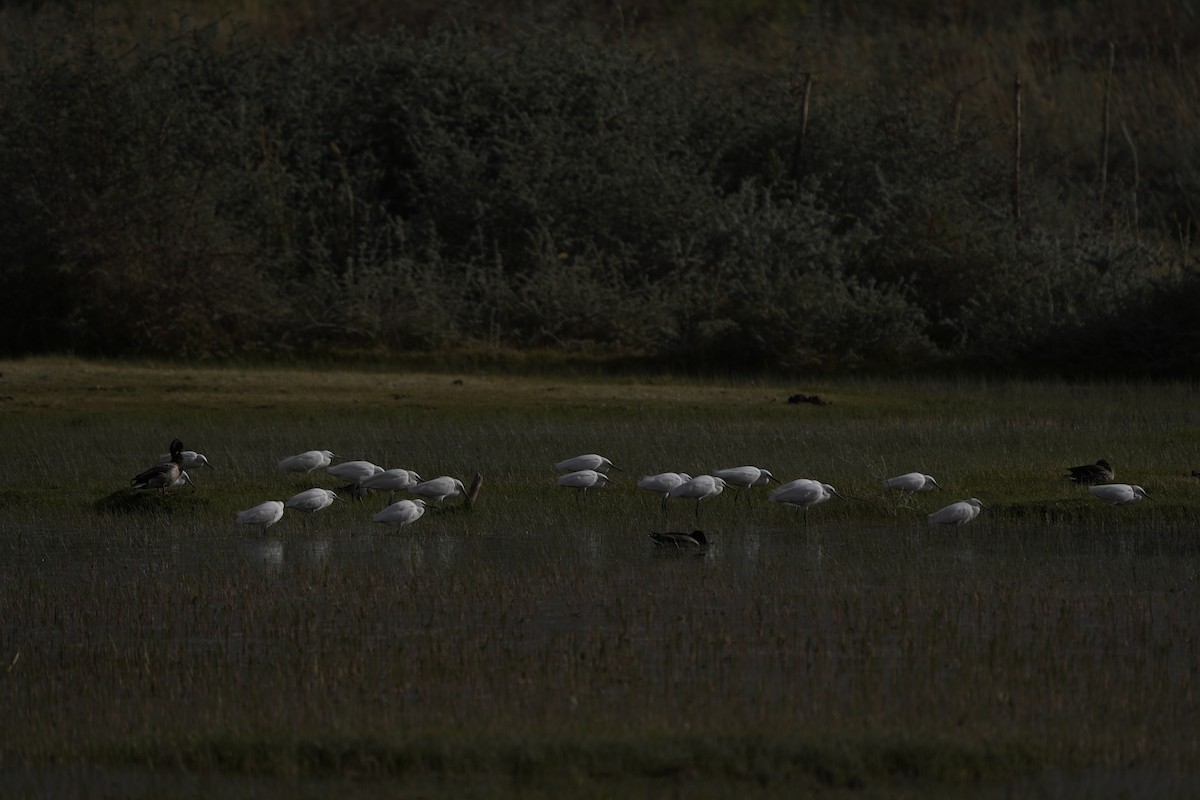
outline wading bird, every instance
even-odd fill
[[[940,490],[942,488],[931,475],[923,474],[919,472],[912,472],[887,479],[881,482],[885,488],[910,493],[930,491],[935,488]]]
[[[329,450],[310,450],[284,459],[278,462],[278,469],[282,471],[309,474],[318,469],[324,468],[331,464],[336,455]]]
[[[205,455],[192,450],[185,450],[181,452],[182,459],[181,466],[184,470],[191,469],[196,469],[202,466],[208,467],[215,470],[209,462]],[[164,454],[159,457],[160,463],[167,463],[173,460],[171,454]]]
[[[607,458],[597,454],[585,454],[559,462],[554,465],[556,470],[561,473],[565,473],[589,470],[605,473],[610,469],[622,471]]]
[[[179,480],[183,471],[182,462],[182,453],[183,447],[180,440],[174,439],[170,446],[170,461],[166,463],[160,463],[141,473],[131,480],[131,484],[134,489],[161,489],[164,495]]]
[[[1084,465],[1067,468],[1069,474],[1063,477],[1078,484],[1098,484],[1110,482],[1116,476],[1111,464],[1102,458],[1094,464]]]
[[[384,470],[367,478],[358,485],[361,490],[378,491],[389,491],[388,501],[390,505],[396,491],[405,490],[415,485],[421,481],[421,476],[414,471],[397,468]]]
[[[771,481],[779,482],[769,470],[748,465],[738,467],[721,469],[710,474],[724,480],[727,486],[735,487],[735,503],[742,489],[765,485]],[[749,505],[752,495],[747,494]]]
[[[356,460],[326,467],[325,472],[339,479],[344,480],[356,485],[369,478],[384,472],[383,468],[368,461]]]
[[[725,489],[725,481],[721,478],[709,475],[699,475],[677,486],[668,493],[670,498],[695,500],[695,514],[698,518],[701,501],[718,495]]]
[[[637,483],[637,487],[649,491],[661,494],[662,498],[661,505],[663,510],[666,510],[670,491],[692,478],[687,473],[665,472],[654,475],[643,476]]]
[[[928,515],[929,524],[950,525],[963,525],[973,520],[978,516],[984,505],[976,498],[969,499],[950,504]]]
[[[580,491],[579,497],[581,501],[586,498],[587,490],[595,488],[602,488],[612,479],[604,473],[595,470],[585,469],[559,476],[556,481],[557,485],[561,487],[575,489]]]
[[[314,488],[297,494],[288,499],[285,503],[286,508],[308,513],[310,517],[316,512],[329,506],[336,500],[341,502],[341,498],[333,491],[321,488]]]
[[[1142,498],[1153,500],[1141,486],[1120,483],[1092,486],[1087,490],[1104,503],[1115,506],[1127,505],[1140,502]]]
[[[703,531],[694,529],[691,533],[675,532],[651,532],[649,537],[656,546],[668,548],[687,549],[701,549],[707,546],[707,540]]]
[[[190,478],[186,470],[180,472],[179,477],[171,484],[170,488],[175,489],[183,487],[185,485],[191,485],[194,489],[197,488]]]
[[[415,500],[402,500],[392,504],[373,516],[373,522],[395,525],[399,527],[411,524],[420,518],[425,512],[426,502],[420,498]]]
[[[246,525],[262,525],[264,531],[282,518],[285,506],[282,501],[270,500],[238,513],[236,517],[236,523]]]
[[[769,496],[769,501],[804,509],[806,521],[809,509],[826,501],[835,496],[845,499],[836,489],[829,484],[810,479],[797,479],[784,484],[771,492]]]
[[[433,479],[419,483],[406,489],[409,493],[417,495],[429,501],[440,504],[448,497],[460,495],[465,495],[466,491],[462,481],[449,476],[440,476]]]

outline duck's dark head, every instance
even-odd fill
[[[174,439],[171,443],[170,448],[170,452],[173,461],[178,461],[181,459],[181,455],[183,448],[182,442],[178,439]]]
[[[698,529],[691,532],[691,537],[702,545],[706,545],[707,543],[706,537],[703,531]]]

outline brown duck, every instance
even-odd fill
[[[1067,468],[1070,473],[1064,477],[1073,482],[1086,485],[1108,483],[1114,479],[1115,473],[1111,465],[1105,460],[1101,459],[1094,464],[1076,466]]]
[[[183,474],[183,446],[180,440],[174,439],[170,446],[170,461],[156,465],[141,473],[131,480],[131,484],[134,489],[161,489],[165,495],[175,482],[179,480]]]

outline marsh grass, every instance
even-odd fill
[[[64,770],[97,770],[130,786],[168,776],[224,776],[230,790],[300,781],[348,782],[355,790],[594,795],[678,790],[705,797],[747,792],[989,789],[1053,769],[1143,770],[1193,783],[1200,761],[1193,676],[1199,664],[1194,462],[1200,425],[1189,385],[843,380],[801,387],[763,382],[626,381],[290,370],[163,369],[42,360],[0,363],[8,412],[0,418],[0,681],[7,721],[0,745],[7,780],[43,788]],[[452,503],[398,532],[368,522],[383,498],[335,505],[309,519],[291,512],[266,532],[233,525],[235,511],[310,487],[311,480],[274,471],[278,458],[315,446],[433,475],[486,476],[483,493],[470,513]],[[725,495],[702,507],[698,524],[686,503],[658,512],[658,498],[632,488],[639,475],[673,468],[698,472],[743,463],[763,464],[782,478],[820,477],[853,499],[830,501],[804,515],[755,497],[748,510]],[[200,485],[99,512],[176,435],[215,465],[192,476]],[[1128,508],[1106,508],[1060,477],[1062,467],[1103,457],[1158,499]],[[593,450],[615,459],[618,483],[583,499],[553,485],[553,461]],[[700,525],[714,543],[701,556],[655,553],[645,534]],[[978,521],[958,530],[927,529],[924,513],[971,494],[989,505]],[[882,494],[877,479],[913,468],[934,473],[947,490],[914,498]],[[829,407],[789,407],[785,397],[802,388],[833,399]]]

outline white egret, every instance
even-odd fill
[[[337,456],[329,450],[310,450],[284,459],[278,462],[278,469],[282,471],[310,474],[314,471],[329,466]]]
[[[356,485],[369,478],[384,472],[383,468],[368,461],[356,460],[326,467],[325,470],[328,474]]]
[[[730,486],[735,488],[735,502],[742,489],[748,489],[755,486],[765,485],[773,480],[779,482],[770,471],[754,466],[749,465],[718,470],[710,474],[723,480]],[[748,493],[748,504],[752,496]]]
[[[1142,498],[1153,500],[1141,486],[1120,483],[1092,486],[1087,490],[1102,502],[1115,506],[1127,505],[1140,502]]]
[[[650,533],[649,537],[656,546],[668,548],[687,549],[704,549],[707,545],[707,538],[702,530],[694,530],[690,533],[676,532]]]
[[[704,500],[719,495],[725,488],[725,481],[721,478],[710,475],[699,475],[670,490],[669,498],[691,499],[696,501],[695,513],[698,518],[700,503]]]
[[[209,462],[205,455],[192,450],[183,450],[181,453],[182,461],[181,465],[183,469],[196,469],[204,466],[215,470]],[[160,463],[167,463],[173,460],[171,454],[164,454],[159,457]]]
[[[612,479],[604,473],[595,470],[585,469],[559,476],[556,481],[558,486],[582,491],[579,496],[581,500],[585,498],[588,490],[594,488],[602,488]]]
[[[285,503],[286,508],[305,512],[310,515],[331,505],[336,500],[341,502],[341,498],[333,491],[321,488],[314,488],[297,494],[288,499]]]
[[[565,473],[588,470],[600,472],[606,472],[610,469],[622,471],[607,458],[597,454],[585,454],[559,462],[554,465],[556,470],[561,473]]]
[[[285,506],[282,501],[270,500],[237,513],[236,520],[237,524],[252,525],[262,525],[264,531],[282,518]]]
[[[952,525],[964,525],[977,517],[984,506],[979,499],[973,497],[966,500],[953,503],[942,508],[928,515],[929,524]]]
[[[421,481],[421,476],[414,471],[397,468],[384,470],[365,479],[358,485],[361,490],[389,491],[388,501],[390,505],[395,492],[407,489],[415,485]]]
[[[174,489],[183,487],[185,485],[189,485],[195,488],[197,488],[190,478],[186,470],[180,472],[179,477],[173,482],[169,488]]]
[[[134,489],[161,489],[164,495],[179,480],[183,471],[182,464],[182,453],[183,447],[180,440],[174,439],[170,446],[171,458],[169,462],[156,465],[139,474],[131,480],[131,484]]]
[[[378,523],[392,524],[400,527],[411,524],[420,518],[426,511],[426,502],[420,498],[415,500],[402,500],[390,505],[373,516],[373,522]]]
[[[644,476],[637,482],[637,487],[646,490],[657,493],[662,495],[662,509],[666,510],[669,492],[686,481],[691,480],[691,476],[687,473],[666,472],[658,474]]]
[[[407,488],[407,492],[440,504],[448,497],[467,494],[462,481],[449,476],[441,476],[430,480],[422,482]]]
[[[905,474],[886,479],[881,482],[884,488],[910,493],[924,492],[942,488],[932,476],[918,472],[910,472]]]
[[[1075,483],[1086,485],[1108,483],[1115,477],[1115,472],[1107,460],[1102,459],[1093,464],[1083,465],[1067,468],[1069,474],[1063,477]]]
[[[810,479],[797,479],[782,485],[769,494],[769,501],[804,509],[806,521],[808,509],[828,500],[833,496],[844,497],[833,487],[829,484]]]

